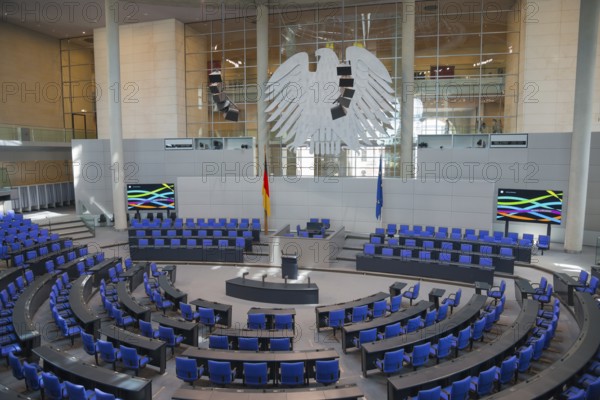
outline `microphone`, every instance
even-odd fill
[[[250,273],[248,272],[244,272],[242,275],[243,280],[245,280],[245,277]]]

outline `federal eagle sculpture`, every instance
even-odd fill
[[[366,49],[360,47],[352,46],[346,49],[346,61],[351,67],[354,93],[343,117],[336,119],[332,118],[331,109],[341,95],[337,70],[340,62],[335,52],[327,47],[316,50],[317,61],[316,72],[309,71],[309,55],[305,52],[297,53],[284,62],[274,73],[267,84],[266,92],[269,105],[266,110],[270,115],[267,121],[274,122],[271,129],[291,150],[308,144],[311,153],[319,155],[339,155],[342,145],[356,151],[363,145],[370,145],[373,139],[388,137],[387,129],[393,116],[395,100],[391,77],[382,62]]]

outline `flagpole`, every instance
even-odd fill
[[[267,210],[264,206],[263,208],[265,224],[265,228],[264,233],[266,235],[268,235],[268,217]],[[264,147],[265,161],[265,168],[267,168],[267,147],[265,143]],[[268,172],[266,175],[266,179],[268,180],[269,179]],[[263,173],[266,173],[266,169],[265,172]]]

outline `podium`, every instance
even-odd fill
[[[298,255],[286,255],[282,254],[282,278],[285,278],[287,276],[288,279],[293,280],[298,279]]]

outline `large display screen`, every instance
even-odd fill
[[[174,184],[164,183],[159,183],[157,184],[133,184],[127,185],[127,196],[128,210],[175,210],[175,197]]]
[[[563,192],[552,190],[535,190],[513,189],[498,189],[497,211],[496,220],[501,221],[530,222],[534,223],[557,224],[561,224],[562,218],[562,212]]]

